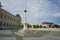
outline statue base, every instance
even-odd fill
[[[15,32],[15,34],[22,36],[24,36],[28,30],[27,28],[22,28],[24,29],[17,31],[19,32]]]

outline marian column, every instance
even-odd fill
[[[26,6],[25,4],[24,11],[24,27],[23,28],[24,30],[27,29],[27,16],[26,12],[27,14]]]

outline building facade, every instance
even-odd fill
[[[0,2],[0,29],[1,28],[16,28],[20,27],[21,23],[21,18],[19,14],[17,14],[15,15],[17,16],[13,15],[5,10],[1,8],[2,7]]]
[[[48,28],[52,28],[54,24],[51,22],[42,22],[41,24],[42,26],[46,26]]]

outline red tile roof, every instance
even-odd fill
[[[40,24],[54,24],[51,22],[43,22]]]

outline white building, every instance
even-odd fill
[[[48,28],[52,28],[53,24],[52,22],[42,22],[41,24],[42,26],[46,26]]]

